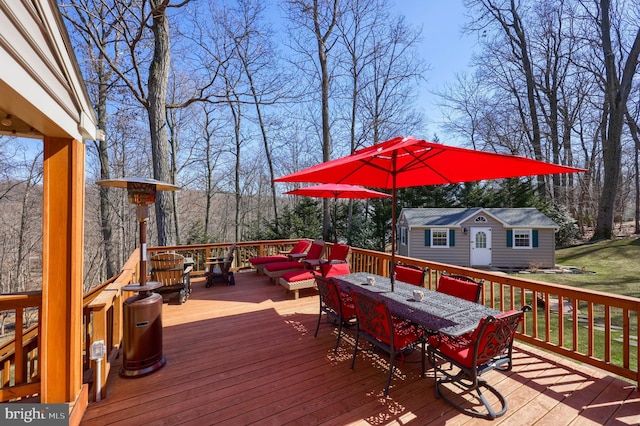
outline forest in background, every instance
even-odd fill
[[[464,30],[477,36],[479,47],[470,71],[436,93],[448,122],[436,128],[415,98],[419,87],[428,87],[430,60],[416,55],[422,29],[412,27],[383,0],[284,0],[276,3],[256,0],[213,2],[154,0],[60,0],[60,6],[106,141],[87,142],[87,192],[85,222],[85,282],[91,286],[114,274],[138,243],[135,210],[127,202],[125,190],[97,188],[95,180],[131,176],[152,177],[182,186],[179,192],[162,194],[152,214],[148,237],[151,245],[323,236],[331,240],[330,202],[280,195],[293,186],[272,183],[272,179],[399,135],[412,135],[432,141],[464,141],[464,147],[519,155],[589,170],[582,174],[401,190],[398,213],[402,207],[533,206],[567,212],[580,234],[595,228],[595,239],[614,235],[614,221],[633,220],[638,231],[638,170],[640,98],[636,66],[640,49],[640,4],[636,1],[580,0],[550,1],[465,0],[469,18]],[[32,286],[41,248],[41,143],[0,137],[0,166],[3,244],[0,277],[4,292],[25,290]],[[364,248],[384,249],[390,237],[390,206],[383,201],[341,203],[337,230],[342,240]]]

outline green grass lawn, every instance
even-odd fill
[[[590,243],[568,248],[558,249],[556,253],[556,264],[569,267],[575,267],[588,273],[581,274],[532,274],[531,278],[540,281],[576,287],[609,293],[640,298],[640,237],[634,237]],[[622,344],[618,342],[622,337],[622,330],[615,327],[612,331],[612,363],[622,366]],[[578,329],[579,333],[579,351],[586,353],[588,338],[587,324],[581,324]],[[558,344],[558,316],[553,314],[550,318],[551,342]],[[570,347],[572,325],[569,314],[564,319],[565,347]],[[611,325],[621,326],[622,322],[620,309],[612,309]],[[602,307],[597,305],[594,308],[595,326],[603,319]],[[638,319],[632,314],[630,329],[632,336],[637,333]],[[602,344],[595,344],[594,355],[599,358],[604,356]],[[543,312],[538,319],[538,328],[542,333],[545,328],[545,316]],[[596,327],[593,338],[598,342],[604,339],[604,333]],[[632,369],[636,362],[637,351],[632,348],[630,354]],[[582,314],[586,313],[586,304],[578,306]],[[532,319],[528,317],[528,327],[532,326]],[[526,303],[534,302],[527,299]]]
[[[585,244],[573,247],[556,250],[556,264],[564,266],[572,266],[582,270],[595,273],[575,274],[533,274],[532,278],[540,281],[577,287],[610,293],[640,298],[640,237],[634,237],[622,239],[609,240]]]

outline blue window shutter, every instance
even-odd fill
[[[533,247],[537,247],[539,246],[538,239],[538,230],[533,230],[532,233],[532,243]]]
[[[449,232],[449,245],[450,247],[454,247],[455,245],[455,231],[454,229],[450,229]]]
[[[426,247],[430,247],[430,229],[426,229],[424,232],[425,240],[425,245]]]
[[[507,230],[506,235],[506,246],[509,248],[513,247],[513,231],[511,230]]]

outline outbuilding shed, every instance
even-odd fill
[[[559,226],[536,208],[403,208],[398,221],[398,254],[411,257],[463,266],[503,269],[524,268],[550,268],[555,266],[555,233]]]

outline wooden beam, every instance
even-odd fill
[[[42,403],[66,403],[75,401],[80,394],[82,386],[82,345],[83,331],[82,326],[83,256],[84,176],[85,145],[73,139],[44,137],[43,246],[42,333],[41,339],[42,369]]]

